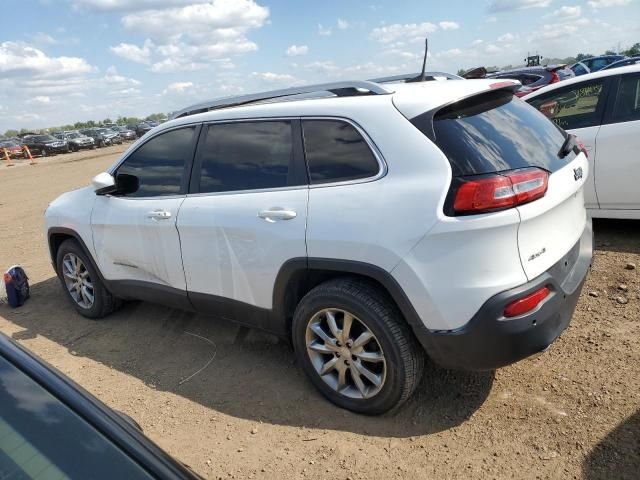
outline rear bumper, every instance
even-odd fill
[[[590,218],[581,239],[563,258],[547,271],[530,282],[496,295],[488,300],[467,324],[458,329],[450,331],[434,331],[423,328],[414,328],[414,332],[432,360],[446,368],[469,370],[488,370],[505,366],[545,350],[557,339],[570,323],[586,276],[591,263],[593,242]],[[504,307],[515,300],[535,291],[548,285],[552,292],[533,312],[511,319],[503,319]]]

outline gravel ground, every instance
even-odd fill
[[[89,321],[77,315],[65,298],[50,265],[42,228],[42,215],[48,202],[64,191],[87,184],[91,177],[111,164],[125,147],[110,148],[49,158],[34,166],[0,167],[0,269],[20,262],[30,275],[33,296],[24,307],[14,310],[0,304],[0,330],[45,359],[109,405],[134,417],[153,440],[206,478],[466,478],[539,478],[638,479],[640,470],[640,287],[638,269],[630,269],[632,263],[640,267],[640,222],[597,221],[595,261],[570,327],[546,354],[494,372],[475,374],[448,371],[429,366],[419,392],[396,415],[368,418],[337,409],[320,397],[296,366],[290,348],[278,340],[210,317],[185,313],[145,303],[131,303],[105,321]],[[212,363],[194,378],[184,381],[216,355]]]

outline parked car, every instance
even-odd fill
[[[485,78],[502,79],[512,79],[517,80],[523,85],[515,94],[519,97],[523,97],[538,89],[550,84],[553,84],[575,76],[574,72],[565,65],[553,65],[549,66],[527,67],[487,74]]]
[[[150,131],[153,127],[153,126],[148,123],[148,122],[141,122],[135,125],[127,126],[127,128],[134,130],[138,138],[142,137],[145,134]]]
[[[562,84],[550,86],[526,97],[526,101],[549,117],[559,126],[580,138],[588,152],[591,174],[585,185],[585,202],[592,217],[640,219],[640,190],[637,185],[637,180],[640,176],[640,163],[637,158],[640,147],[640,65],[605,70],[578,77]],[[567,97],[578,98],[574,104],[562,104]]]
[[[576,62],[576,63],[570,66],[569,68],[573,71],[575,76],[579,76],[591,73],[589,67],[585,64],[581,62]]]
[[[122,144],[122,139],[119,134],[119,132],[112,130],[114,129],[108,128],[104,128],[98,127],[100,128],[95,129],[106,138],[110,140],[111,144]]]
[[[123,299],[141,299],[208,313],[271,332],[292,341],[299,364],[319,391],[338,406],[367,414],[379,414],[404,403],[421,380],[425,351],[431,360],[449,368],[478,370],[498,368],[545,350],[569,324],[591,261],[592,235],[584,204],[583,186],[589,176],[588,160],[573,138],[513,94],[520,84],[510,81],[470,80],[417,82],[391,85],[361,81],[302,87],[206,102],[176,113],[176,118],[156,128],[87,187],[64,194],[51,203],[45,213],[48,247],[65,295],[79,313],[89,318],[103,318],[115,310]]]
[[[8,140],[0,140],[0,160],[4,159],[4,151],[6,150],[11,158],[24,158],[25,154],[23,150],[22,145],[18,142],[14,140],[6,139]]]
[[[635,56],[637,57],[632,57],[626,58],[610,64],[605,67],[604,67],[600,70],[604,70],[626,66],[640,64],[640,56]]]
[[[78,151],[82,149],[91,149],[95,148],[95,141],[94,139],[79,132],[75,131],[70,131],[68,132],[61,132],[55,133],[52,135],[59,139],[67,142],[71,151]]]
[[[143,434],[139,426],[131,418],[109,408],[67,377],[0,332],[0,479],[126,479],[195,479],[200,478],[187,467],[172,458]]]
[[[107,133],[102,131],[102,129],[96,128],[91,128],[85,129],[80,130],[80,133],[94,139],[95,145],[100,148],[111,145],[112,143],[111,139],[113,135],[107,135]]]
[[[123,141],[131,141],[136,139],[137,137],[135,131],[131,130],[126,127],[122,126],[111,127],[113,131],[119,134]]]
[[[624,55],[602,55],[604,56],[591,57],[586,59],[582,59],[580,63],[584,64],[588,69],[590,73],[594,73],[615,62],[625,59],[627,57]]]
[[[70,150],[68,143],[66,141],[58,139],[50,135],[29,135],[22,138],[23,145],[27,146],[31,154],[44,156],[64,153],[68,153]]]

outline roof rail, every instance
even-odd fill
[[[407,83],[411,81],[418,82],[421,78],[422,73],[414,73],[410,74],[404,74],[386,77],[382,77],[368,80],[369,82],[382,83],[398,82],[403,80]],[[444,77],[448,80],[459,80],[464,78],[457,75],[449,73],[443,72],[434,71],[430,72],[425,72],[425,81],[435,80],[435,77]]]
[[[176,112],[170,117],[173,119],[213,110],[243,105],[260,101],[305,94],[328,92],[338,96],[381,95],[393,93],[393,91],[375,83],[368,81],[345,81],[331,83],[303,86],[244,95],[227,97],[212,100],[193,105],[182,110]]]

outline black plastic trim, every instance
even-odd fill
[[[28,376],[90,424],[134,461],[158,479],[186,479],[191,480],[201,478],[170,456],[148,438],[138,429],[66,376],[3,334],[0,334],[0,355]]]

